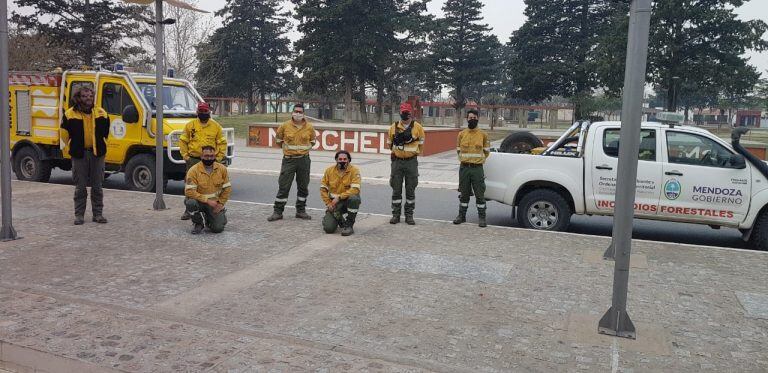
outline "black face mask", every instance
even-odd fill
[[[477,127],[478,125],[478,120],[476,119],[470,119],[472,120],[468,120],[468,128],[473,129]]]
[[[402,120],[408,120],[410,117],[410,113],[401,113],[401,115],[400,115]]]
[[[208,113],[198,113],[198,115],[197,116],[200,121],[205,122],[209,120],[210,118],[210,114]]]
[[[202,163],[206,166],[212,166],[214,164],[215,160],[216,159],[201,159]]]
[[[348,164],[348,162],[337,162],[339,169],[344,170],[345,170]]]

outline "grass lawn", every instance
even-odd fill
[[[267,122],[274,123],[275,121],[275,114],[254,114],[251,115],[220,117],[214,118],[225,128],[234,128],[236,137],[239,138],[247,138],[248,134],[248,127],[250,124]],[[277,113],[278,122],[283,122],[290,119],[290,113]]]

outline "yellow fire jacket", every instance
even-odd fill
[[[467,128],[460,132],[457,138],[457,152],[460,163],[483,164],[488,156],[490,155],[490,141],[486,133],[482,130],[478,128],[472,129]]]
[[[353,195],[359,195],[361,186],[361,177],[359,169],[355,166],[350,164],[342,173],[335,165],[327,168],[321,181],[320,191],[322,200],[327,206],[334,198],[339,197],[340,200],[346,199]]]
[[[406,130],[406,126],[400,121],[394,123],[390,126],[387,146],[388,146],[397,158],[411,158],[420,155],[422,152],[425,140],[425,133],[423,127],[419,122],[413,121],[412,135],[413,141],[402,146],[393,145],[395,135]]]
[[[231,184],[226,166],[217,162],[213,163],[213,169],[210,174],[206,171],[205,166],[201,161],[191,168],[186,175],[185,190],[185,196],[198,201],[204,203],[212,199],[224,204],[228,201],[231,193]]]
[[[186,124],[183,134],[180,136],[179,141],[180,152],[183,158],[193,157],[200,158],[202,154],[202,146],[213,146],[216,150],[216,161],[222,161],[226,155],[227,145],[227,141],[223,134],[221,125],[213,119],[209,119],[205,124],[201,123],[199,119],[195,118]]]
[[[276,142],[281,145],[284,155],[293,157],[307,155],[316,142],[315,131],[311,123],[305,120],[303,126],[297,127],[292,120],[288,120],[280,125],[277,130],[276,137]]]

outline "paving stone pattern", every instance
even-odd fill
[[[638,340],[618,339],[597,334],[597,321],[611,303],[612,263],[595,261],[593,255],[609,245],[609,238],[535,232],[526,230],[420,221],[416,226],[390,225],[384,217],[362,214],[353,237],[326,236],[320,228],[321,211],[311,211],[313,221],[296,220],[287,212],[285,220],[267,224],[270,206],[232,202],[228,208],[229,225],[223,234],[189,235],[191,223],[179,221],[182,199],[166,195],[169,211],[151,211],[153,195],[107,190],[105,213],[111,223],[72,226],[72,186],[14,182],[14,225],[24,239],[0,244],[0,343],[48,355],[47,368],[63,358],[103,370],[133,372],[505,372],[595,371],[768,372],[768,290],[763,279],[768,270],[768,254],[636,241],[633,253],[647,261],[630,273],[629,312],[638,329]],[[0,352],[0,370],[14,368],[14,356]]]

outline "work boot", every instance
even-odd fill
[[[356,213],[348,213],[348,214],[343,227],[342,228],[341,235],[344,236],[348,236],[353,234],[354,232],[353,227],[355,223],[356,217]]]
[[[405,222],[409,225],[414,225],[416,224],[412,214],[406,214],[405,217]]]
[[[479,221],[478,226],[481,227],[485,227],[487,226],[486,221],[486,209],[478,209],[478,213]]]
[[[267,220],[270,222],[279,220],[283,219],[283,216],[281,212],[274,211],[272,215],[269,216]]]
[[[300,211],[296,213],[295,217],[299,219],[306,220],[311,220],[312,217],[304,211]]]
[[[453,221],[453,224],[461,224],[465,222],[466,222],[466,213],[463,213],[461,211]]]
[[[389,220],[390,224],[398,224],[400,221],[400,215],[393,215],[393,217]]]
[[[187,211],[185,210],[183,214],[182,214],[180,219],[183,220],[190,220],[191,218],[191,214]]]
[[[105,218],[101,215],[95,215],[94,217],[93,215],[92,221],[101,224],[105,224],[108,222],[106,218]]]
[[[195,235],[199,234],[203,231],[204,227],[204,225],[202,224],[194,224],[194,229],[190,232]]]
[[[75,216],[74,225],[83,225],[84,223],[84,216],[80,215],[77,215]]]

